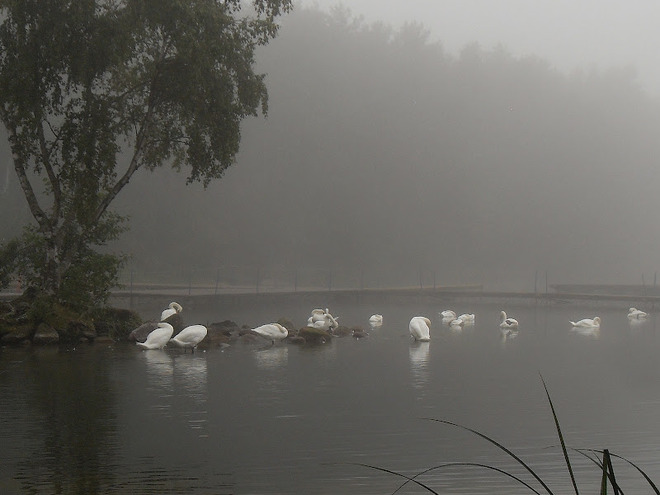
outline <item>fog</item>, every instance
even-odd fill
[[[205,189],[197,184],[185,186],[185,176],[165,168],[155,173],[140,172],[119,197],[116,210],[131,217],[131,228],[113,248],[132,255],[131,268],[142,271],[213,270],[229,265],[250,269],[279,267],[367,274],[369,278],[407,283],[420,271],[436,275],[438,284],[484,284],[490,288],[533,290],[536,274],[547,275],[550,283],[638,283],[652,280],[660,265],[660,236],[654,222],[658,202],[658,173],[660,104],[631,67],[599,63],[567,70],[549,58],[502,44],[468,43],[450,50],[431,26],[355,16],[364,12],[301,6],[283,21],[280,36],[259,52],[258,68],[267,73],[269,116],[244,121],[240,155],[224,177]],[[11,176],[7,189],[4,166],[11,167],[9,156],[0,163],[0,206],[4,214],[0,230],[7,237],[28,212]],[[369,2],[354,2],[362,10]],[[457,24],[449,34],[462,32]]]

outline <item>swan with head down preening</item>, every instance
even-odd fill
[[[587,318],[579,320],[580,321],[574,322],[569,320],[572,326],[578,328],[591,328],[600,327],[601,321],[600,317],[596,316],[595,318],[591,319]]]
[[[161,321],[163,321],[175,314],[180,313],[183,309],[181,305],[179,303],[175,302],[171,302],[168,306],[168,308],[161,312]]]
[[[253,332],[264,338],[271,340],[272,345],[276,341],[280,341],[288,336],[288,330],[279,323],[270,323],[252,329]]]
[[[175,336],[170,339],[170,342],[185,349],[190,348],[193,352],[199,343],[207,336],[208,330],[204,325],[192,325],[185,328]]]
[[[161,349],[169,342],[174,330],[170,323],[160,322],[157,328],[150,332],[144,342],[136,342],[136,345],[141,348],[149,350],[154,349]]]
[[[648,318],[649,314],[636,308],[632,307],[631,307],[628,314],[628,318],[633,319],[643,319]]]
[[[415,316],[410,320],[409,325],[409,330],[412,337],[417,341],[426,342],[430,341],[430,332],[431,322],[428,318],[420,316]]]

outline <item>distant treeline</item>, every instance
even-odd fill
[[[484,282],[515,288],[518,282],[528,285],[536,270],[550,270],[556,282],[637,283],[642,272],[653,273],[659,265],[660,231],[653,225],[657,208],[660,104],[638,87],[632,69],[560,73],[539,57],[513,57],[504,48],[486,49],[472,43],[456,54],[447,53],[420,25],[410,24],[397,31],[383,24],[367,25],[344,9],[328,13],[306,7],[285,18],[279,37],[260,52],[259,66],[265,74],[270,96],[268,116],[244,123],[241,155],[223,179],[205,189],[197,184],[185,186],[185,176],[167,170],[152,174],[143,171],[120,198],[120,212],[131,216],[131,229],[113,249],[133,254],[132,265],[141,270],[166,270],[182,264],[211,270],[223,263],[263,266],[298,266],[409,273],[422,269],[432,271],[451,283]],[[26,206],[19,195],[3,191],[4,173],[0,173],[0,207],[3,212],[0,233],[13,231]]]

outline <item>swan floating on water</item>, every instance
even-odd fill
[[[202,325],[192,325],[185,328],[174,337],[169,340],[176,345],[185,349],[190,348],[194,353],[194,350],[197,346],[206,336],[208,332],[207,328]]]
[[[516,329],[518,328],[519,324],[517,320],[513,318],[507,317],[507,315],[505,311],[501,311],[500,316],[500,325],[499,325],[501,328]]]
[[[440,313],[440,314],[443,319],[447,319],[451,318],[453,320],[454,318],[455,320],[457,316],[455,312],[451,310],[445,310]]]
[[[416,316],[411,319],[409,323],[409,330],[411,335],[414,339],[418,341],[425,342],[430,341],[430,332],[431,322],[428,318],[420,316]]]
[[[631,307],[628,314],[628,318],[635,319],[643,319],[648,318],[649,314],[633,307]]]
[[[176,302],[171,302],[168,307],[168,308],[161,312],[161,321],[165,320],[171,316],[177,313],[180,313],[183,309],[181,305]]]
[[[569,321],[573,327],[584,328],[589,328],[600,327],[601,320],[598,316],[592,319],[587,318],[576,321],[578,322]]]
[[[373,314],[369,319],[369,323],[372,328],[378,327],[382,326],[383,320],[383,316],[379,314]]]
[[[136,345],[144,349],[161,349],[169,342],[174,330],[170,323],[160,322],[157,328],[148,334],[147,339],[143,342],[136,342]]]
[[[280,341],[288,336],[288,330],[284,327],[278,323],[270,323],[252,329],[252,331],[265,338],[270,340],[274,345],[275,341]]]
[[[475,319],[475,315],[473,314],[462,314],[456,318],[461,320],[466,324],[470,324],[474,323]]]

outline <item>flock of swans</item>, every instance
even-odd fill
[[[145,350],[161,349],[170,343],[185,350],[190,348],[193,353],[197,346],[206,336],[208,332],[207,328],[203,325],[196,324],[183,328],[180,332],[173,336],[174,332],[174,327],[166,321],[171,317],[183,311],[182,305],[175,302],[171,302],[168,307],[161,314],[161,321],[157,324],[157,328],[150,332],[147,336],[144,342],[136,342],[137,346]]]
[[[166,320],[183,311],[182,305],[172,302],[161,314],[161,320],[155,329],[149,333],[143,342],[136,342],[137,346],[143,349],[161,349],[170,344],[185,349],[190,348],[192,352],[207,335],[208,331],[204,325],[197,324],[185,327],[178,334],[174,335],[174,327]],[[339,328],[338,317],[334,316],[326,309],[313,309],[307,321],[307,326],[332,333]],[[413,316],[409,323],[409,330],[411,338],[420,342],[430,342],[432,321],[426,316]],[[269,323],[251,329],[253,333],[273,343],[283,340],[289,336],[289,330],[279,323]],[[458,315],[452,310],[443,310],[439,315],[444,325],[457,330],[467,326],[474,325],[476,315],[468,313]],[[519,327],[519,323],[516,319],[509,316],[505,311],[501,311],[499,326],[504,337],[516,337]],[[598,315],[593,318],[584,318],[577,321],[569,321],[573,328],[580,329],[600,329],[601,319]],[[628,312],[628,317],[632,322],[647,319],[649,314],[631,306]],[[383,323],[383,315],[374,313],[368,320],[371,329],[379,328]]]

